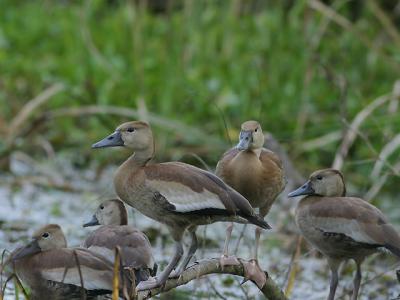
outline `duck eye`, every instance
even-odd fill
[[[46,232],[42,234],[43,239],[44,238],[48,238],[49,237],[49,233],[47,232]]]
[[[256,133],[258,130],[258,128],[256,128],[255,131]]]
[[[100,209],[103,210],[104,208],[103,204],[102,206],[101,204]]]
[[[323,177],[320,175],[315,178],[318,180],[322,180]]]
[[[130,127],[126,130],[129,132],[133,132],[136,130],[134,129],[136,128]]]

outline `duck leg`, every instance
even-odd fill
[[[197,227],[192,227],[188,229],[191,237],[191,242],[187,253],[178,269],[174,270],[169,276],[170,278],[174,278],[179,277],[186,268],[191,259],[196,251],[198,247],[198,242],[197,237],[195,232]]]
[[[265,273],[261,268],[258,263],[258,251],[259,241],[261,233],[261,228],[257,227],[255,230],[255,240],[256,240],[255,244],[254,257],[247,262],[242,262],[243,265],[245,270],[245,281],[250,280],[251,280],[256,283],[259,288],[261,288],[265,285],[267,278]]]
[[[136,290],[138,291],[142,291],[151,289],[159,287],[164,285],[173,269],[174,269],[183,255],[183,250],[182,241],[180,240],[175,242],[175,252],[170,262],[161,274],[155,278],[140,282],[137,287]]]
[[[256,226],[255,233],[255,244],[254,255],[252,259],[250,259],[250,261],[243,263],[245,270],[245,279],[247,280],[251,280],[255,282],[259,288],[262,288],[266,282],[267,278],[265,273],[261,268],[259,265],[258,260],[258,251],[260,238],[262,230],[261,228],[257,227]],[[267,214],[269,210],[270,206],[266,207],[260,208],[260,215],[264,218]]]
[[[356,261],[357,270],[356,271],[353,282],[354,286],[353,289],[352,300],[357,300],[359,290],[362,276],[361,271],[361,265],[362,261]]]
[[[235,256],[229,256],[228,253],[229,242],[230,240],[233,228],[233,222],[230,222],[227,227],[226,230],[226,238],[225,240],[223,253],[221,257],[220,258],[220,264],[222,268],[222,269],[227,265],[238,265],[240,264],[238,260]]]
[[[329,259],[328,257],[328,263],[330,267],[331,271],[330,288],[329,296],[328,296],[327,300],[334,300],[334,298],[336,290],[338,283],[338,270],[340,263],[341,262],[333,259]]]

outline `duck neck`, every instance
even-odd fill
[[[142,167],[144,166],[153,158],[154,154],[154,147],[149,147],[149,148],[145,150],[135,151],[135,153],[134,154],[130,156],[126,162],[130,167],[135,168]]]

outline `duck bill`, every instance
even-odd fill
[[[115,132],[103,139],[92,145],[92,148],[102,148],[109,147],[124,146],[124,143],[122,139],[121,132],[119,131],[115,131]]]
[[[34,240],[28,244],[20,249],[13,257],[13,260],[15,260],[23,258],[37,253],[41,252],[41,249],[39,245],[37,240]]]
[[[93,214],[91,221],[87,222],[88,223],[83,224],[83,227],[88,227],[93,226],[100,225],[98,220],[96,216],[94,215]]]
[[[239,142],[236,147],[239,151],[248,150],[249,149],[252,142],[252,132],[250,131],[241,131],[239,138]]]
[[[312,195],[315,193],[314,189],[313,189],[310,181],[307,181],[307,182],[297,189],[288,194],[288,197],[294,197],[304,195]]]

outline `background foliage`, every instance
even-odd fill
[[[121,121],[134,118],[106,115],[84,115],[80,117],[59,117],[46,120],[45,112],[61,108],[78,108],[90,105],[122,106],[138,110],[141,117],[151,116],[178,126],[154,126],[157,133],[158,159],[191,159],[182,155],[195,152],[213,166],[229,143],[229,138],[235,141],[241,121],[255,118],[284,145],[300,170],[306,175],[314,169],[331,165],[341,140],[352,119],[375,98],[392,92],[400,70],[399,4],[394,1],[294,1],[86,1],[28,1],[0,0],[0,133],[5,136],[10,134],[9,124],[27,102],[52,85],[61,83],[64,88],[38,109],[18,129],[12,148],[23,149],[36,157],[45,158],[39,137],[48,140],[57,153],[72,152],[77,164],[83,167],[94,156],[89,148],[90,144],[108,133]],[[366,179],[384,146],[394,138],[400,129],[400,119],[395,98],[390,111],[385,104],[373,112],[360,127],[364,137],[356,139],[344,166],[349,179],[361,194],[371,186],[371,179]],[[382,191],[392,194],[399,182],[394,170],[384,166],[390,172]],[[321,137],[328,138],[313,148],[308,142]],[[398,157],[399,150],[386,159],[394,166]],[[114,155],[117,162],[127,154],[118,152]],[[104,151],[95,155],[111,160]],[[2,150],[10,147],[2,140]]]

